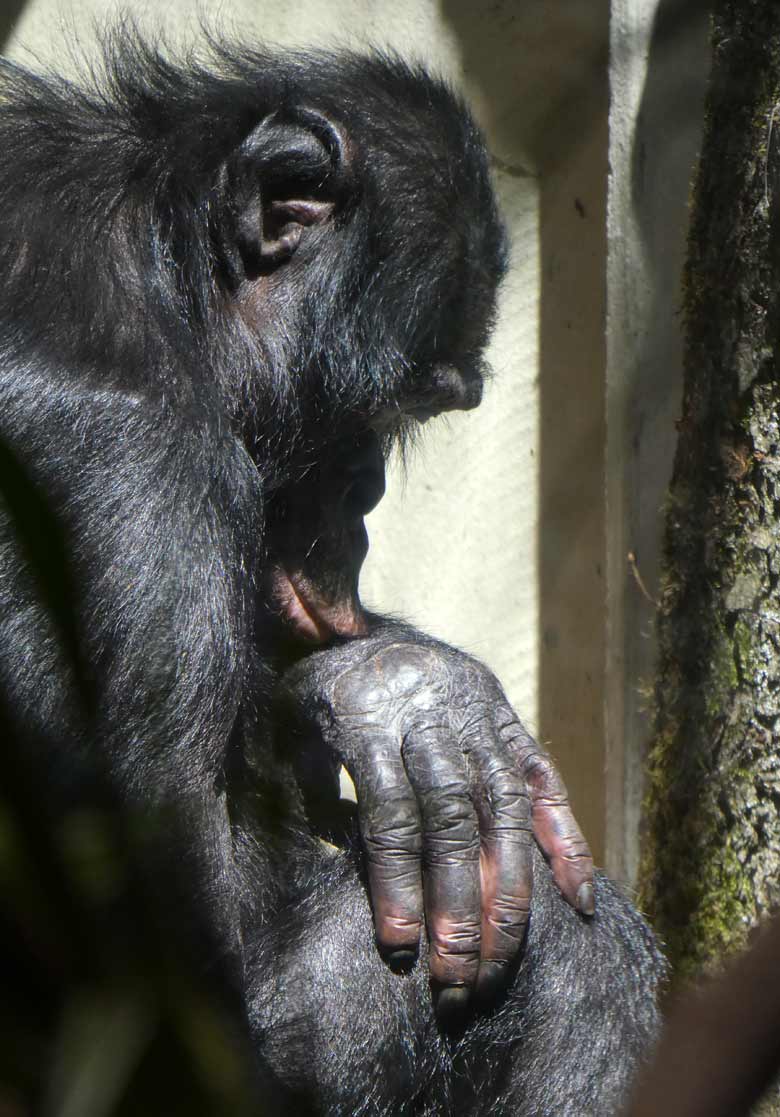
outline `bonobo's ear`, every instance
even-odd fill
[[[291,258],[299,245],[305,230],[328,219],[343,196],[346,184],[346,164],[345,143],[337,125],[309,108],[300,108],[291,113],[268,115],[246,138],[221,167],[218,180],[216,214],[219,227],[217,237],[229,273],[234,282],[268,273]]]

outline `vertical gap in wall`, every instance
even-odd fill
[[[567,73],[558,74],[565,92],[555,117],[548,121],[548,135],[540,138],[540,227],[541,255],[540,364],[541,407],[540,424],[540,729],[569,785],[574,810],[599,864],[603,864],[605,841],[604,737],[603,700],[605,649],[604,400],[607,135],[607,56],[608,14],[605,5],[596,4],[578,26],[579,49],[591,64],[570,71],[575,77],[566,89]]]

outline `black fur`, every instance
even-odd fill
[[[588,923],[563,902],[539,853],[535,854],[533,910],[521,965],[505,1001],[494,1013],[475,1017],[461,1038],[447,1037],[435,1024],[424,963],[407,976],[392,974],[377,955],[366,894],[343,856],[321,856],[322,866],[269,933],[254,944],[253,1018],[267,1039],[266,1054],[272,1068],[291,1092],[290,1113],[324,1112],[341,1115],[460,1117],[465,1114],[531,1117],[615,1117],[638,1066],[648,1054],[659,1024],[655,996],[665,968],[650,929],[604,876],[596,877],[597,913]]]

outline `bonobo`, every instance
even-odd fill
[[[3,64],[0,80],[0,437],[32,477],[63,524],[77,595],[79,639],[95,699],[89,713],[10,516],[0,538],[0,693],[34,762],[49,815],[108,800],[138,842],[147,895],[176,944],[250,1036],[266,1112],[382,1113],[611,1113],[655,1028],[660,957],[642,920],[598,877],[551,762],[522,729],[495,679],[476,661],[411,629],[365,614],[356,587],[367,544],[363,518],[382,496],[387,452],[429,417],[477,404],[505,247],[480,134],[457,95],[419,68],[380,55],[276,54],[213,45],[211,62],[178,64],[126,29],[107,38],[104,72],[82,85]],[[343,760],[357,783],[360,840],[335,853],[317,835],[335,801],[330,775]]]

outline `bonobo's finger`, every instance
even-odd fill
[[[482,902],[481,956],[476,990],[480,1001],[489,1002],[503,988],[509,972],[509,965],[516,957],[524,939],[530,909],[532,885],[531,850],[531,807],[525,783],[512,755],[496,740],[489,751],[482,753],[488,766],[478,774],[482,784],[479,800]],[[477,758],[483,750],[474,750]]]
[[[407,733],[403,746],[404,762],[416,794],[421,814],[423,837],[425,915],[430,946],[429,968],[432,980],[444,986],[472,986],[476,978],[480,949],[481,915],[479,869],[479,838],[476,811],[469,789],[465,760],[459,748],[455,749],[451,731],[437,726]]]
[[[525,734],[523,740],[518,742],[521,766],[531,797],[533,834],[548,859],[555,879],[562,893],[571,905],[585,915],[592,915],[596,907],[593,885],[594,869],[591,853],[569,806],[566,788],[548,756]]]
[[[385,750],[378,748],[378,738],[366,750],[363,762],[357,771],[351,772],[355,784],[361,833],[364,847],[378,945],[391,961],[400,962],[416,957],[422,928],[423,902],[421,875],[422,840],[420,816],[416,800],[402,763],[397,743],[394,739]]]

